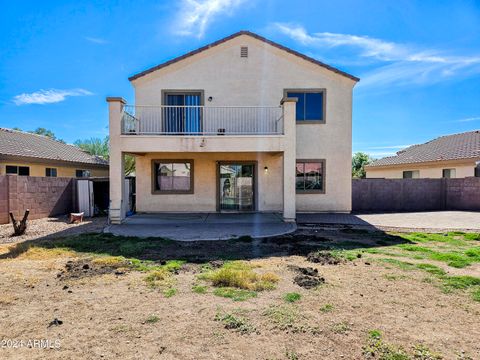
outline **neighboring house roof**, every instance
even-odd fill
[[[437,138],[426,143],[412,146],[398,152],[396,156],[385,157],[372,163],[367,167],[374,167],[417,163],[441,161],[469,159],[480,159],[480,130],[444,136]]]
[[[11,159],[16,158],[23,158],[36,159],[65,162],[106,167],[108,166],[108,161],[101,157],[89,154],[77,147],[54,140],[46,136],[19,131],[5,128],[0,128],[0,158],[7,158]]]
[[[358,82],[360,79],[356,77],[338,69],[289,48],[267,39],[259,35],[249,31],[240,31],[231,35],[209,44],[198,49],[185,54],[146,70],[129,77],[129,80],[132,81],[160,69],[192,56],[228,41],[239,36],[244,35],[250,36],[256,39],[264,42],[270,45],[317,65]]]

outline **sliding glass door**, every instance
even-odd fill
[[[193,92],[173,92],[164,94],[164,105],[169,106],[164,109],[164,128],[166,133],[179,134],[196,134],[201,133],[202,129],[201,122],[201,93]]]
[[[254,200],[254,189],[255,163],[219,163],[219,170],[218,178],[219,182],[219,211],[255,211]]]

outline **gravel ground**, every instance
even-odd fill
[[[89,232],[101,232],[106,225],[107,217],[102,217],[85,219],[82,223],[76,224],[69,223],[67,215],[62,217],[37,219],[28,221],[28,227],[26,233],[21,236],[12,236],[13,232],[13,228],[12,224],[8,224],[0,225],[0,244],[23,242],[23,241],[32,240],[49,237],[56,237]]]

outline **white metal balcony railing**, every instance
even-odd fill
[[[221,107],[211,106],[142,106],[124,105],[122,119],[122,134],[127,135],[274,135],[283,134],[283,115],[281,107],[245,106],[225,106]]]

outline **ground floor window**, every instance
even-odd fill
[[[443,169],[442,172],[442,177],[445,178],[455,178],[456,176],[456,169]]]
[[[325,193],[325,160],[297,160],[296,165],[296,189],[297,193]]]
[[[474,176],[476,177],[480,177],[480,163],[478,163],[475,168],[474,172]]]
[[[6,168],[6,174],[13,174],[23,176],[29,176],[30,174],[30,168],[27,166],[19,166],[7,165]]]
[[[164,193],[189,194],[193,193],[193,160],[155,160],[153,163],[153,193]]]
[[[406,179],[415,178],[419,178],[419,170],[415,170],[413,171],[403,171],[403,178]]]
[[[45,175],[47,177],[57,177],[57,169],[55,168],[46,168]]]
[[[90,177],[90,175],[91,175],[89,170],[87,170],[77,169],[76,172],[76,177]]]

